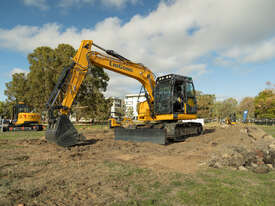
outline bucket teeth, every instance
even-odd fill
[[[58,145],[63,147],[67,147],[72,146],[77,144],[79,140],[79,136],[80,136],[75,128],[66,115],[62,115],[58,117],[57,117],[56,121],[53,122],[55,123],[50,124],[46,132],[46,139],[50,142],[56,143]]]

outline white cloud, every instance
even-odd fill
[[[249,48],[246,49],[247,52],[243,59],[243,62],[255,62],[264,61],[275,57],[275,38],[272,39],[268,41],[265,41],[257,45],[254,45]]]
[[[19,68],[15,68],[11,70],[13,71],[10,72],[10,76],[11,76],[16,73],[21,73],[28,74],[29,72],[29,71]]]
[[[206,71],[206,64],[195,64],[191,65],[187,65],[183,67],[183,68],[179,70],[179,74],[182,75],[189,75],[193,73],[194,75],[195,76],[204,74]]]
[[[272,59],[275,57],[275,37],[273,38],[268,40],[264,40],[256,43],[255,44],[247,45],[236,46],[229,49],[223,52],[221,52],[220,56],[215,59],[215,62],[220,65],[228,66],[232,66],[235,63],[241,64],[244,63],[253,63],[262,62],[267,60]]]
[[[109,97],[109,96],[113,96],[122,97],[126,94],[131,93],[138,93],[140,90],[141,84],[138,83],[137,80],[129,78],[123,75],[117,74],[113,72],[107,71],[108,75],[110,76],[110,80],[108,84],[109,85],[105,95]]]
[[[47,10],[49,7],[46,2],[46,0],[23,0],[23,3],[28,6],[33,6],[38,8],[42,10]]]
[[[73,27],[65,28],[55,23],[51,23],[38,27],[19,25],[11,29],[0,29],[0,47],[18,50],[24,52],[30,52],[35,48],[41,45],[55,47],[60,43],[68,43],[77,48],[81,40],[86,39],[92,39],[98,44],[107,49],[113,49],[122,55],[134,61],[143,63],[155,73],[164,73],[187,72],[191,74],[201,74],[206,71],[207,66],[206,63],[210,61],[215,61],[216,63],[229,64],[236,61],[242,63],[263,61],[274,58],[275,38],[275,29],[274,24],[275,14],[274,10],[275,4],[274,0],[251,0],[183,0],[174,0],[170,1],[161,1],[157,9],[153,11],[147,16],[136,15],[127,22],[123,24],[121,20],[115,17],[106,19],[89,28],[84,28],[80,30]],[[118,86],[123,84],[129,78],[111,74],[111,84]],[[124,0],[117,1],[113,0],[108,2],[119,5],[127,3],[136,3]],[[83,3],[92,3],[96,0],[71,0],[65,2],[72,2],[77,1]],[[129,80],[125,87],[134,88],[137,83]],[[124,82],[118,81],[118,78],[123,78]],[[212,52],[216,54],[211,56]]]

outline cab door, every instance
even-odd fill
[[[197,103],[196,99],[194,86],[192,82],[186,82],[185,87],[185,96],[186,112],[188,114],[196,114],[197,112]]]

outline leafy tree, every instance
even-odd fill
[[[45,105],[56,83],[58,78],[64,67],[67,67],[73,62],[69,59],[75,54],[75,50],[72,46],[64,44],[60,44],[56,49],[52,49],[49,47],[39,47],[35,49],[32,53],[28,55],[28,59],[30,64],[30,71],[28,75],[28,80],[30,87],[29,93],[27,93],[27,97],[32,100],[32,106],[40,111],[45,110]]]
[[[254,104],[255,106],[255,116],[258,118],[275,118],[275,92],[272,90],[270,90],[266,89],[258,94],[255,98]]]
[[[214,109],[215,99],[215,95],[208,94],[204,94],[201,92],[197,91],[196,93],[197,97],[198,113],[197,112],[198,117],[203,118],[213,118],[214,116]]]
[[[216,102],[214,107],[215,112],[215,116],[219,118],[219,119],[223,119],[231,115],[232,114],[237,112],[237,107],[238,103],[236,99],[232,98],[229,98],[221,102]]]
[[[29,103],[29,99],[28,99],[26,94],[28,93],[30,88],[28,83],[27,76],[23,73],[16,73],[12,75],[12,81],[7,83],[6,82],[6,87],[5,94],[7,97],[7,101],[11,103],[13,103],[16,101],[22,101],[28,103]]]
[[[254,98],[252,97],[245,97],[239,104],[238,111],[241,116],[246,109],[248,112],[248,118],[253,118],[254,116],[255,109],[254,102]]]
[[[0,101],[0,117],[3,118],[8,119],[12,118],[12,107],[13,105],[6,101]]]
[[[30,71],[27,76],[20,74],[13,75],[12,81],[6,84],[7,88],[5,92],[9,101],[13,102],[17,100],[25,102],[40,112],[45,111],[45,106],[56,83],[58,78],[64,67],[68,67],[72,62],[71,58],[75,55],[76,51],[73,47],[67,44],[60,44],[57,48],[53,49],[49,47],[37,47],[32,53],[27,56],[30,64]],[[87,75],[81,86],[76,98],[77,105],[76,106],[84,108],[77,112],[84,117],[89,118],[98,118],[100,119],[105,118],[109,115],[110,101],[105,99],[102,92],[106,90],[109,78],[102,68],[94,67],[91,70],[92,75]],[[61,100],[59,97],[59,101],[61,104]]]

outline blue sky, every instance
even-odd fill
[[[270,0],[180,0],[57,0],[2,0],[0,11],[0,68],[1,72],[0,79],[0,100],[4,100],[5,83],[11,80],[11,74],[15,72],[28,72],[29,65],[26,57],[35,48],[39,46],[49,46],[54,48],[61,43],[67,43],[77,48],[81,40],[90,39],[105,48],[113,49],[129,59],[142,63],[152,70],[157,76],[170,73],[176,73],[193,77],[196,89],[205,93],[216,94],[218,101],[232,96],[239,100],[247,96],[255,96],[262,90],[267,87],[266,82],[270,81],[275,87],[275,29],[274,25],[275,13],[275,1]],[[125,94],[139,92],[140,84],[134,80],[112,72],[108,72],[111,78],[106,96],[121,96]]]

